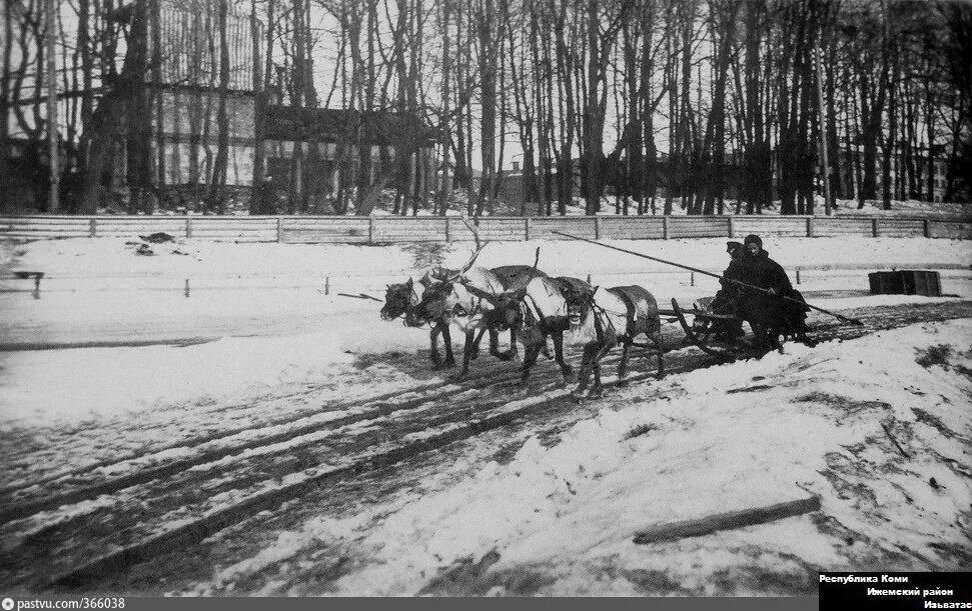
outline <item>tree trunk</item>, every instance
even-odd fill
[[[891,170],[896,161],[896,145],[898,121],[897,106],[897,97],[898,83],[900,76],[900,52],[895,42],[888,41],[892,48],[892,75],[889,90],[887,113],[888,119],[888,133],[884,140],[883,153],[882,181],[883,193],[883,209],[891,210],[891,197],[892,189]],[[896,174],[901,176],[900,171]]]
[[[269,63],[272,57],[272,36],[274,5],[274,0],[267,0],[267,10],[266,57],[268,62],[266,78],[264,76],[260,53],[261,52],[256,0],[251,0],[251,27],[253,62],[254,116],[254,158],[249,211],[251,215],[269,214],[273,212],[270,208],[270,195],[268,186],[264,184],[264,170],[266,153],[265,136],[265,111],[267,100],[270,67]]]
[[[228,119],[226,106],[230,75],[229,52],[229,46],[227,33],[228,5],[228,0],[218,0],[217,11],[217,25],[219,30],[220,78],[217,107],[217,151],[212,168],[207,205],[208,210],[215,208],[218,214],[225,214],[225,200],[223,193],[226,181],[228,154]]]

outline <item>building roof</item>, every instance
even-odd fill
[[[268,105],[265,110],[265,138],[273,140],[333,142],[341,138],[350,141],[356,140],[360,128],[362,138],[373,145],[401,146],[415,140],[420,141],[420,146],[431,146],[434,139],[434,130],[413,114],[384,111],[365,113],[353,110],[309,108],[275,105]]]

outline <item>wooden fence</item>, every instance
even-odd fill
[[[364,217],[304,216],[9,216],[0,218],[0,238],[23,240],[77,237],[129,237],[163,231],[177,237],[236,242],[330,243],[450,242],[473,240],[472,234],[459,217],[405,217],[383,216]],[[751,233],[767,236],[807,237],[852,235],[880,237],[972,238],[972,218],[848,216],[830,217],[752,215],[747,216],[517,217],[485,217],[474,220],[481,238],[485,240],[509,241],[562,239],[554,231],[595,239],[668,239],[709,237],[740,238]]]

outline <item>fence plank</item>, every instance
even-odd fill
[[[930,237],[939,238],[962,239],[972,239],[972,222],[933,220],[929,219],[929,231]]]
[[[717,216],[707,217],[687,217],[669,217],[668,224],[668,238],[710,237],[728,237],[727,226],[723,218]]]
[[[787,217],[757,216],[749,215],[737,217],[734,223],[734,236],[738,238],[748,234],[769,235],[793,237],[807,237],[807,221],[805,217]]]
[[[444,219],[435,217],[387,217],[373,217],[372,242],[417,242],[444,241],[446,232]]]
[[[925,237],[925,221],[920,219],[899,219],[891,217],[892,218],[885,218],[877,219],[878,232],[881,237]]]
[[[868,218],[848,218],[832,217],[830,218],[817,218],[815,221],[815,235],[820,236],[850,235],[873,236],[873,231],[872,221]]]
[[[367,243],[370,238],[370,225],[369,218],[355,217],[333,218],[309,217],[282,217],[281,222],[281,241],[287,243]]]
[[[598,234],[596,219],[591,217],[533,217],[531,231],[532,239],[543,240],[558,240],[566,238],[551,232],[556,231],[590,239],[597,239]]]
[[[653,216],[630,216],[628,217],[606,217],[602,219],[602,239],[663,239],[665,235],[664,222],[663,217]]]
[[[479,218],[477,223],[472,220],[469,221],[477,230],[482,240],[505,241],[521,241],[525,238],[522,218],[487,218]],[[453,241],[472,241],[474,237],[472,233],[461,221],[457,224],[453,223],[451,231]],[[531,233],[535,232],[536,224],[534,220],[531,227]],[[535,235],[531,235],[531,239],[536,239]]]

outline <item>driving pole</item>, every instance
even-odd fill
[[[621,252],[699,273],[768,294],[775,294],[770,290],[737,280],[724,277],[708,271],[659,258],[622,248],[613,246],[594,240],[560,232],[552,229],[552,233],[576,240],[583,241]],[[847,317],[790,297],[780,296],[784,299],[804,305],[812,309],[832,316],[842,321],[862,327],[864,323],[857,319]]]

